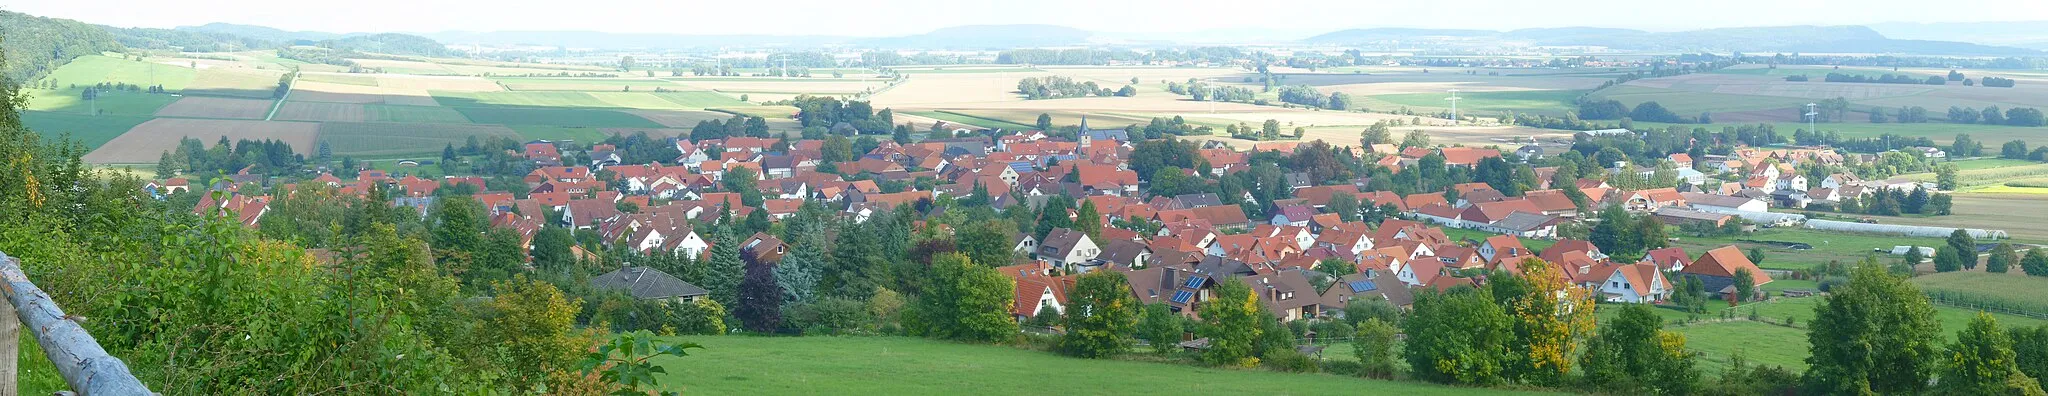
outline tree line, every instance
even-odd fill
[[[1071,78],[1063,76],[1051,76],[1049,77],[1028,77],[1020,80],[1017,84],[1017,92],[1032,100],[1094,96],[1118,96],[1127,97],[1136,95],[1136,89],[1130,85],[1125,85],[1120,89],[1112,90],[1106,87],[1099,86],[1093,81],[1076,82]]]

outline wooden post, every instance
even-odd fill
[[[18,372],[20,329],[20,323],[16,311],[11,302],[5,301],[0,301],[0,396],[18,396]]]
[[[25,323],[47,357],[73,391],[86,395],[151,395],[150,390],[134,377],[124,362],[106,352],[87,331],[52,301],[49,295],[31,282],[22,271],[17,260],[0,253],[0,294],[4,294],[12,314],[6,316],[10,319],[19,321],[15,327]]]

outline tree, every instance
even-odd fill
[[[1327,257],[1317,262],[1313,269],[1318,272],[1332,276],[1339,276],[1348,275],[1356,272],[1356,267],[1351,263],[1335,257]]]
[[[1956,229],[1951,234],[1946,241],[1949,248],[1955,250],[1960,261],[1962,268],[1968,270],[1976,269],[1978,258],[1975,239],[1965,230],[1961,229]]]
[[[2024,374],[2036,380],[2038,386],[2048,387],[2048,368],[2048,324],[2031,328],[2019,327],[2009,330],[2009,336],[2012,340],[2018,369]]]
[[[937,338],[979,342],[992,342],[1007,338],[1016,333],[1018,328],[1010,313],[1015,284],[991,267],[976,265],[967,256],[956,253],[944,253],[933,257],[932,264],[933,278],[926,294],[920,297],[916,314],[922,322],[920,332]]]
[[[1053,129],[1052,118],[1048,113],[1041,113],[1037,118],[1035,124],[1034,124],[1037,129],[1043,131],[1049,131]]]
[[[1959,181],[1957,175],[1957,169],[1953,164],[1945,163],[1940,165],[1936,166],[1937,184],[1937,189],[1945,191],[1952,191],[1959,187]]]
[[[1936,272],[1951,272],[1958,271],[1963,269],[1963,261],[1962,254],[1958,252],[1952,247],[1941,247],[1933,259]]]
[[[784,305],[813,303],[817,301],[824,270],[830,263],[826,244],[823,240],[824,228],[821,224],[797,224],[793,221],[786,224],[801,231],[791,231],[786,236],[790,246],[788,252],[779,263],[773,265],[772,273],[781,292],[782,302]]]
[[[738,307],[740,285],[747,271],[742,259],[737,240],[730,229],[722,226],[713,230],[702,286],[708,291],[711,299],[726,307]]]
[[[1935,348],[1941,331],[1929,301],[1905,277],[1891,274],[1871,256],[1852,269],[1847,283],[1831,289],[1809,323],[1810,356],[1806,360],[1810,367],[1804,376],[1807,390],[1815,394],[1912,394],[1924,391],[1938,363]]]
[[[1503,373],[1508,362],[1515,358],[1507,346],[1513,336],[1512,320],[1495,302],[1490,292],[1484,289],[1460,287],[1442,293],[1426,291],[1417,294],[1412,312],[1403,323],[1403,333],[1409,335],[1402,353],[1415,377],[1431,382],[1466,385],[1491,385],[1503,382]]]
[[[1733,278],[1733,285],[1735,288],[1735,302],[1744,302],[1748,301],[1755,296],[1755,282],[1754,274],[1747,268],[1741,268],[1736,271]]]
[[[1256,366],[1259,360],[1254,354],[1254,343],[1263,335],[1258,316],[1262,314],[1260,304],[1248,285],[1235,278],[1229,278],[1212,289],[1213,298],[1198,306],[1199,315],[1204,321],[1197,334],[1209,339],[1209,347],[1201,356],[1202,360],[1210,365],[1249,367]]]
[[[1745,257],[1753,263],[1761,265],[1766,257],[1765,252],[1759,247],[1752,247],[1744,252]]]
[[[1343,309],[1346,320],[1357,326],[1363,326],[1365,321],[1375,319],[1394,325],[1399,326],[1402,320],[1400,308],[1396,307],[1382,295],[1372,295],[1371,297],[1354,299],[1346,304]]]
[[[2020,260],[2020,265],[2024,273],[2030,276],[2048,276],[2048,251],[2044,251],[2043,248],[2036,247],[2028,251],[2024,258]]]
[[[161,154],[155,170],[155,176],[159,179],[168,179],[177,176],[177,169],[169,151],[166,151]]]
[[[1155,354],[1166,354],[1177,348],[1177,343],[1183,333],[1183,318],[1171,312],[1170,308],[1162,303],[1145,304],[1142,309],[1143,313],[1135,329],[1137,335],[1146,341]]]
[[[1662,321],[1647,304],[1623,304],[1618,315],[1600,328],[1598,334],[1587,341],[1586,353],[1579,357],[1586,382],[1596,388],[1622,394],[1643,394],[1680,395],[1693,393],[1697,385],[1697,374],[1693,368],[1695,354],[1685,349],[1683,335],[1662,330]]]
[[[781,309],[784,299],[784,291],[777,281],[775,274],[775,264],[761,261],[750,253],[745,255],[746,266],[744,278],[739,286],[739,304],[733,314],[741,320],[743,327],[749,331],[766,334],[775,332],[780,328],[783,320]]]
[[[1107,242],[1101,238],[1102,217],[1092,200],[1082,200],[1081,204],[1076,213],[1076,218],[1074,222],[1075,229],[1089,236],[1090,240],[1106,244]]]
[[[1627,257],[1631,251],[1640,254],[1639,248],[1632,246],[1632,242],[1637,238],[1630,236],[1636,227],[1632,226],[1633,218],[1622,208],[1618,205],[1610,205],[1601,209],[1598,215],[1599,220],[1592,229],[1589,238],[1591,243],[1607,254]]]
[[[1424,131],[1418,129],[1411,131],[1404,135],[1403,139],[1399,146],[1400,148],[1404,149],[1412,147],[1429,147],[1430,143],[1430,136]]]
[[[537,268],[547,271],[566,271],[577,261],[570,250],[575,244],[574,238],[568,230],[558,227],[544,227],[535,234],[532,244],[534,263]]]
[[[1944,368],[1934,391],[1939,394],[1962,395],[2040,395],[2044,394],[2040,383],[2021,372],[2017,364],[2013,343],[2006,332],[1998,326],[1994,317],[1987,313],[1979,312],[1966,328],[1959,332],[1955,341],[1946,348]]]
[[[1563,384],[1572,370],[1571,359],[1575,356],[1579,341],[1592,331],[1594,324],[1594,301],[1588,289],[1569,284],[1566,272],[1557,265],[1538,259],[1531,258],[1521,261],[1520,283],[1527,285],[1518,295],[1495,297],[1508,299],[1504,306],[1513,323],[1514,341],[1510,345],[1514,358],[1508,366],[1507,376],[1525,382],[1548,386]]]
[[[1397,329],[1391,324],[1374,318],[1363,321],[1356,329],[1351,342],[1354,356],[1361,364],[1360,375],[1371,378],[1392,379],[1398,371],[1396,351],[1397,343]]]
[[[1061,350],[1070,355],[1088,358],[1113,357],[1126,349],[1127,340],[1136,327],[1136,313],[1137,303],[1123,273],[1114,271],[1094,271],[1079,277],[1073,289],[1069,294],[1065,326],[1066,333],[1060,340]]]
[[[2020,263],[2020,258],[2018,253],[2014,247],[2008,242],[2002,242],[1993,249],[1989,257],[1986,262],[1986,271],[1993,273],[2006,273],[2014,265]]]
[[[485,324],[485,334],[496,344],[504,347],[514,375],[529,378],[545,378],[552,372],[569,368],[573,358],[561,351],[579,351],[588,346],[589,337],[576,330],[575,319],[580,301],[566,298],[557,288],[547,282],[518,276],[511,280],[494,283],[493,289],[498,293],[488,302],[492,312]]]

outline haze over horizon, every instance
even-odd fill
[[[1964,0],[1945,2],[1941,8],[1958,12],[1928,13],[1928,3],[1897,1],[1834,1],[1788,2],[1761,0],[1729,0],[1711,8],[1609,0],[1551,1],[1474,0],[1448,7],[1435,3],[1406,2],[1386,4],[1347,2],[1247,8],[1241,2],[1144,0],[1122,1],[1111,4],[1080,0],[1045,0],[1032,3],[966,3],[931,0],[883,0],[857,6],[817,0],[783,0],[776,9],[809,11],[766,14],[750,3],[677,4],[643,0],[605,2],[590,6],[534,6],[504,2],[367,0],[352,2],[306,2],[287,8],[252,0],[217,0],[198,5],[170,2],[89,0],[0,0],[0,9],[114,26],[166,28],[221,23],[257,25],[287,30],[339,33],[489,31],[583,31],[701,35],[814,35],[878,37],[926,33],[938,28],[967,25],[1024,24],[1059,25],[1097,32],[1168,34],[1223,29],[1318,33],[1352,28],[1395,27],[1493,30],[1582,26],[1668,31],[1731,27],[1799,25],[1860,25],[1893,22],[2004,22],[2048,19],[2048,3],[2035,0]],[[1324,11],[1302,14],[1304,6]],[[1219,17],[1218,10],[1234,10]]]

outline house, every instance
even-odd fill
[[[1497,235],[1485,239],[1478,247],[1478,252],[1483,259],[1490,262],[1499,262],[1504,258],[1508,258],[1534,255],[1522,243],[1517,237],[1506,235]]]
[[[1013,253],[1030,254],[1034,253],[1037,247],[1037,239],[1033,235],[1026,233],[1017,233],[1011,236],[1012,242],[1012,249]]]
[[[1322,299],[1301,269],[1292,269],[1245,277],[1243,281],[1249,286],[1259,301],[1265,305],[1268,311],[1283,322],[1321,317]]]
[[[1672,292],[1672,287],[1656,265],[1649,263],[1639,263],[1622,265],[1607,265],[1601,266],[1609,275],[1597,286],[1604,301],[1626,303],[1661,303]]]
[[[1316,214],[1314,210],[1306,206],[1290,206],[1280,209],[1276,215],[1271,219],[1270,224],[1277,226],[1307,226],[1312,217]]]
[[[1071,285],[1072,278],[1051,276],[1052,268],[1050,264],[1041,261],[997,268],[1000,273],[1011,278],[1015,284],[1011,313],[1015,319],[1021,322],[1032,318],[1046,310],[1063,313],[1066,299],[1065,292]]]
[[[787,246],[780,239],[774,236],[758,232],[740,243],[742,253],[753,256],[757,262],[776,264],[788,253]]]
[[[1049,232],[1037,249],[1037,258],[1074,273],[1083,273],[1094,270],[1095,264],[1089,262],[1101,254],[1101,249],[1085,233],[1065,228],[1056,228]]]
[[[652,300],[673,303],[692,303],[707,297],[708,291],[664,272],[649,267],[636,266],[623,268],[591,278],[590,283],[593,289],[621,291],[639,300]]]
[[[1334,317],[1341,317],[1343,313],[1342,308],[1353,301],[1377,298],[1384,299],[1396,307],[1406,308],[1413,304],[1413,296],[1408,287],[1389,273],[1369,273],[1361,272],[1338,277],[1338,282],[1326,289],[1322,297],[1322,304],[1326,313]]]
[[[1707,291],[1723,293],[1724,298],[1733,295],[1734,279],[1738,271],[1747,271],[1751,276],[1755,286],[1761,286],[1772,281],[1771,277],[1748,259],[1739,248],[1732,246],[1724,246],[1706,252],[1691,264],[1686,266],[1679,272],[1683,275],[1699,279]]]
[[[1115,239],[1107,242],[1102,251],[1094,260],[1102,264],[1133,268],[1141,268],[1147,266],[1151,261],[1153,250],[1145,243],[1127,239]]]
[[[1682,270],[1693,261],[1682,248],[1676,247],[1670,247],[1668,248],[1658,249],[1647,252],[1643,262],[1655,264],[1661,271],[1674,272]]]
[[[1541,160],[1544,155],[1544,149],[1538,145],[1531,144],[1522,146],[1515,151],[1516,156],[1523,161]]]

